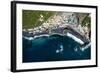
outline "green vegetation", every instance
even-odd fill
[[[84,19],[82,22],[82,26],[88,26],[86,27],[91,28],[91,17],[89,17],[89,13]]]
[[[32,28],[40,26],[41,24],[47,20],[47,19],[55,14],[55,12],[47,11],[39,11],[27,10],[23,10],[22,13],[22,20],[23,28],[27,29],[28,28]],[[41,20],[40,21],[40,19],[41,19]]]

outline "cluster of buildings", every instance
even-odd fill
[[[54,29],[62,28],[65,27],[70,26],[75,30],[79,32],[79,33],[83,35],[87,38],[89,38],[89,31],[88,27],[84,26],[81,26],[81,25],[82,18],[83,20],[86,15],[87,14],[84,14],[72,13],[74,12],[70,13],[72,12],[58,12],[53,16],[51,16],[48,20],[44,22],[41,26],[29,29],[25,30],[27,29],[23,29],[23,31],[28,31],[28,32],[33,34],[34,35],[40,33],[53,33],[51,31]],[[42,21],[43,21],[43,15],[41,15],[39,20]]]

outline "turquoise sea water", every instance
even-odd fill
[[[82,46],[82,45],[75,41],[71,38],[67,36],[63,36],[56,34],[48,36],[43,35],[45,36],[43,36],[30,39],[27,39],[23,37],[23,61],[24,63],[31,62],[38,62],[53,61],[63,61],[67,60],[65,61],[70,60],[83,60],[90,59],[91,57],[91,46],[90,46],[84,50],[81,50]],[[30,36],[27,37],[30,38]],[[86,45],[85,43],[84,47]]]

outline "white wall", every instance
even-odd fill
[[[0,73],[11,73],[10,70],[10,1],[12,0],[0,0]],[[100,73],[100,67],[99,67],[97,68],[88,68],[74,69],[57,70],[46,71],[42,71],[34,72],[35,73],[57,73],[55,72],[60,73],[94,73],[94,72],[96,73]],[[63,3],[72,4],[79,4],[94,5],[98,5],[100,7],[100,0],[30,0],[32,1],[47,2]],[[99,45],[98,52],[100,52],[100,47]],[[100,13],[100,10],[99,8],[99,12],[97,13]],[[98,29],[100,26],[100,25],[98,25]],[[100,66],[100,62],[99,64],[99,66]],[[97,16],[100,16],[100,14],[99,15]],[[100,38],[100,33],[99,36]],[[98,40],[100,40],[99,38]],[[99,60],[100,61],[100,57]],[[31,71],[30,73],[32,73]],[[100,17],[99,18],[100,20]],[[99,30],[100,32],[100,29]],[[100,53],[99,54],[100,56]]]

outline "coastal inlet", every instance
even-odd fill
[[[61,61],[78,60],[86,60],[91,59],[91,25],[91,17],[89,13],[83,13],[69,12],[65,12],[47,11],[43,11],[27,10],[23,10],[22,14],[23,14],[22,18],[23,22],[22,38],[22,61],[23,63],[38,62],[56,61]]]
[[[90,49],[91,51],[91,47],[89,44],[89,46],[85,48],[86,45],[82,46],[83,45],[79,43],[70,37],[68,36],[63,36],[58,34],[55,34],[51,35],[44,35],[33,38],[34,37],[23,37],[23,62],[35,62],[50,61],[55,61],[70,60],[84,60],[89,59],[91,58],[91,54]]]

